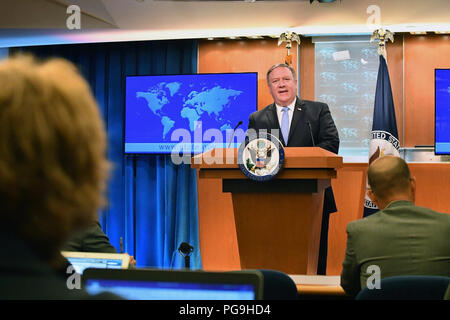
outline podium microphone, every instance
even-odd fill
[[[236,129],[241,125],[242,125],[243,122],[241,121],[239,121],[237,125],[234,127],[231,138],[227,147],[228,148],[230,147],[231,143],[233,140]]]
[[[315,147],[315,143],[312,130],[311,124],[308,120],[307,122],[309,129],[310,134],[312,141],[313,147]]]
[[[178,250],[184,257],[185,259],[185,267],[186,269],[190,269],[190,255],[194,249],[194,247],[190,245],[190,244],[186,242],[182,242],[179,247]]]

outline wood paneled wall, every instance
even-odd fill
[[[393,96],[394,105],[396,116],[397,128],[399,137],[400,145],[404,146],[404,101],[403,78],[403,35],[402,34],[398,35],[395,35],[393,43],[387,43],[387,61],[389,74],[391,83],[391,87]]]
[[[405,136],[404,147],[413,147],[417,145],[434,145],[434,116],[435,112],[434,89],[434,68],[450,68],[450,35],[408,35],[404,36],[404,80],[405,100],[404,98],[405,112],[404,118],[405,126]]]
[[[315,48],[312,42],[312,38],[301,37],[301,47],[299,55],[300,64],[300,92],[299,96],[303,99],[308,100],[315,100]]]
[[[395,43],[388,43],[388,65],[396,112],[400,144],[405,147],[419,145],[432,145],[434,140],[434,68],[450,68],[450,36],[441,35],[417,36],[400,34],[395,36]],[[231,198],[230,194],[222,193],[220,180],[198,180],[200,242],[203,268],[207,270],[229,270],[240,269],[239,259]],[[283,62],[285,51],[285,47],[277,47],[277,40],[227,40],[225,41],[202,41],[199,45],[199,72],[258,72],[258,110],[273,102],[266,85],[266,71],[273,64]],[[344,164],[337,177],[332,183],[339,211],[331,215],[329,233],[327,275],[340,275],[346,244],[346,227],[349,222],[362,217],[362,207],[365,189],[367,164]],[[450,181],[450,163],[440,164],[420,164],[412,163],[410,167],[417,180],[416,204],[426,206],[439,211],[450,213],[450,188],[447,181]],[[309,38],[302,38],[300,52],[293,51],[295,61],[299,55],[300,96],[304,99],[314,100],[314,45]]]
[[[211,41],[201,41],[199,44],[199,61],[198,65],[199,73],[238,72],[258,72],[258,110],[273,102],[267,86],[266,77],[266,73],[273,64],[284,63],[286,52],[284,45],[278,46],[276,39],[270,40],[233,40]],[[297,48],[293,48],[291,52],[293,56],[293,67],[297,72]]]

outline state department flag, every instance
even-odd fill
[[[378,158],[387,155],[399,156],[399,143],[395,112],[392,93],[387,65],[384,57],[380,54],[379,59],[380,60],[377,81],[375,96],[373,120],[369,152],[369,164]],[[366,191],[364,206],[364,210],[363,217],[366,217],[378,211],[376,206],[367,195],[367,190]],[[368,183],[367,184],[367,189],[369,188]]]

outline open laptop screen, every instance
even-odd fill
[[[262,276],[258,273],[228,273],[193,271],[145,270],[102,270],[102,273],[97,270],[89,269],[83,274],[84,288],[91,294],[97,294],[103,292],[112,292],[126,299],[135,300],[255,300],[261,298],[262,284]]]

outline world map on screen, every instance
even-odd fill
[[[186,86],[179,82],[172,82],[170,83],[159,83],[145,91],[140,91],[136,92],[136,98],[142,98],[146,100],[146,104],[153,114],[159,118],[163,127],[162,136],[163,140],[166,140],[168,134],[173,127],[184,128],[183,124],[177,125],[176,122],[184,119],[188,121],[190,131],[194,132],[196,123],[200,121],[208,126],[217,128],[221,131],[232,128],[233,124],[228,121],[224,121],[223,112],[231,112],[239,106],[233,103],[242,92],[236,89],[222,88],[219,84],[208,88],[190,85]]]
[[[239,129],[244,132],[247,126],[249,115],[257,109],[257,73],[221,73],[219,74],[161,75],[149,76],[127,76],[126,81],[125,110],[125,153],[170,153],[175,146],[182,146],[188,150],[202,151],[208,145],[223,146],[228,140],[233,140],[237,145],[244,138],[236,132],[233,139],[230,134],[238,123],[242,123]]]

